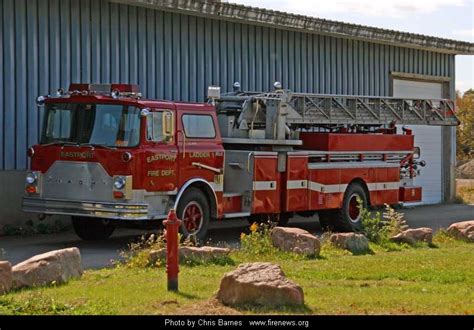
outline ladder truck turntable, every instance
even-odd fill
[[[361,227],[359,201],[366,207],[421,201],[422,188],[414,185],[413,180],[426,163],[420,160],[420,150],[414,146],[412,130],[403,128],[399,134],[397,125],[459,125],[453,101],[357,96],[304,94],[283,90],[279,82],[271,92],[244,92],[236,82],[232,93],[221,94],[219,87],[209,87],[207,103],[188,103],[143,99],[137,85],[114,84],[110,85],[72,84],[68,91],[59,89],[56,96],[38,96],[37,103],[45,109],[40,143],[30,148],[31,168],[27,175],[22,210],[43,215],[70,215],[77,235],[85,240],[108,239],[118,223],[148,224],[165,219],[170,209],[175,209],[183,223],[181,230],[184,235],[205,239],[210,222],[236,218],[248,218],[251,222],[270,220],[283,225],[294,215],[311,216],[318,213],[322,226],[341,231],[356,231]]]

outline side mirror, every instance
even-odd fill
[[[162,125],[163,132],[162,132],[164,139],[168,141],[172,139],[174,134],[174,125],[173,114],[170,112],[165,111],[162,115],[163,117],[162,116],[163,127]]]
[[[144,109],[142,109],[140,115],[143,117],[147,117],[151,115],[150,109],[146,108]]]

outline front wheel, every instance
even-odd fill
[[[115,229],[115,224],[111,221],[96,218],[80,217],[72,217],[72,222],[75,233],[83,240],[88,241],[95,241],[106,240],[111,236]]]
[[[184,193],[179,202],[177,211],[178,217],[182,221],[181,232],[185,238],[193,237],[200,241],[206,240],[210,219],[210,213],[209,204],[206,197],[201,190],[194,188],[190,188]]]

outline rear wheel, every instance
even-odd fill
[[[335,210],[323,211],[319,213],[321,227],[325,230],[330,230],[342,232],[358,232],[362,230],[361,212],[359,206],[359,199],[362,203],[362,207],[367,209],[368,203],[368,198],[367,193],[362,184],[355,182],[348,187],[345,193],[341,209]]]
[[[178,207],[178,218],[182,220],[181,231],[185,238],[193,237],[200,241],[206,240],[210,219],[210,213],[209,204],[206,197],[201,190],[194,188],[189,188],[184,194],[180,200]]]
[[[334,227],[332,223],[335,217],[335,213],[334,209],[329,211],[321,211],[318,213],[320,225],[323,231],[333,231]]]
[[[95,241],[106,240],[111,236],[115,229],[115,224],[111,221],[103,219],[83,217],[72,217],[72,222],[75,233],[83,240],[88,241]]]

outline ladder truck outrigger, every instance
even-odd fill
[[[42,133],[40,143],[30,148],[31,170],[27,173],[23,210],[44,215],[70,215],[77,235],[85,240],[99,240],[109,238],[117,224],[150,224],[165,219],[170,209],[176,209],[179,218],[183,220],[182,234],[203,240],[211,222],[222,222],[234,218],[248,219],[252,222],[270,220],[284,226],[294,214],[310,217],[318,213],[322,226],[340,231],[356,231],[361,228],[360,201],[364,207],[422,201],[422,189],[412,182],[426,162],[420,160],[420,149],[415,147],[412,131],[397,125],[459,125],[453,101],[295,93],[283,89],[279,82],[271,92],[244,92],[236,82],[233,92],[220,95],[220,87],[210,87],[207,103],[190,103],[143,99],[138,86],[121,84],[113,85],[72,84],[68,91],[58,90],[57,95],[37,97],[37,104],[45,107]]]

